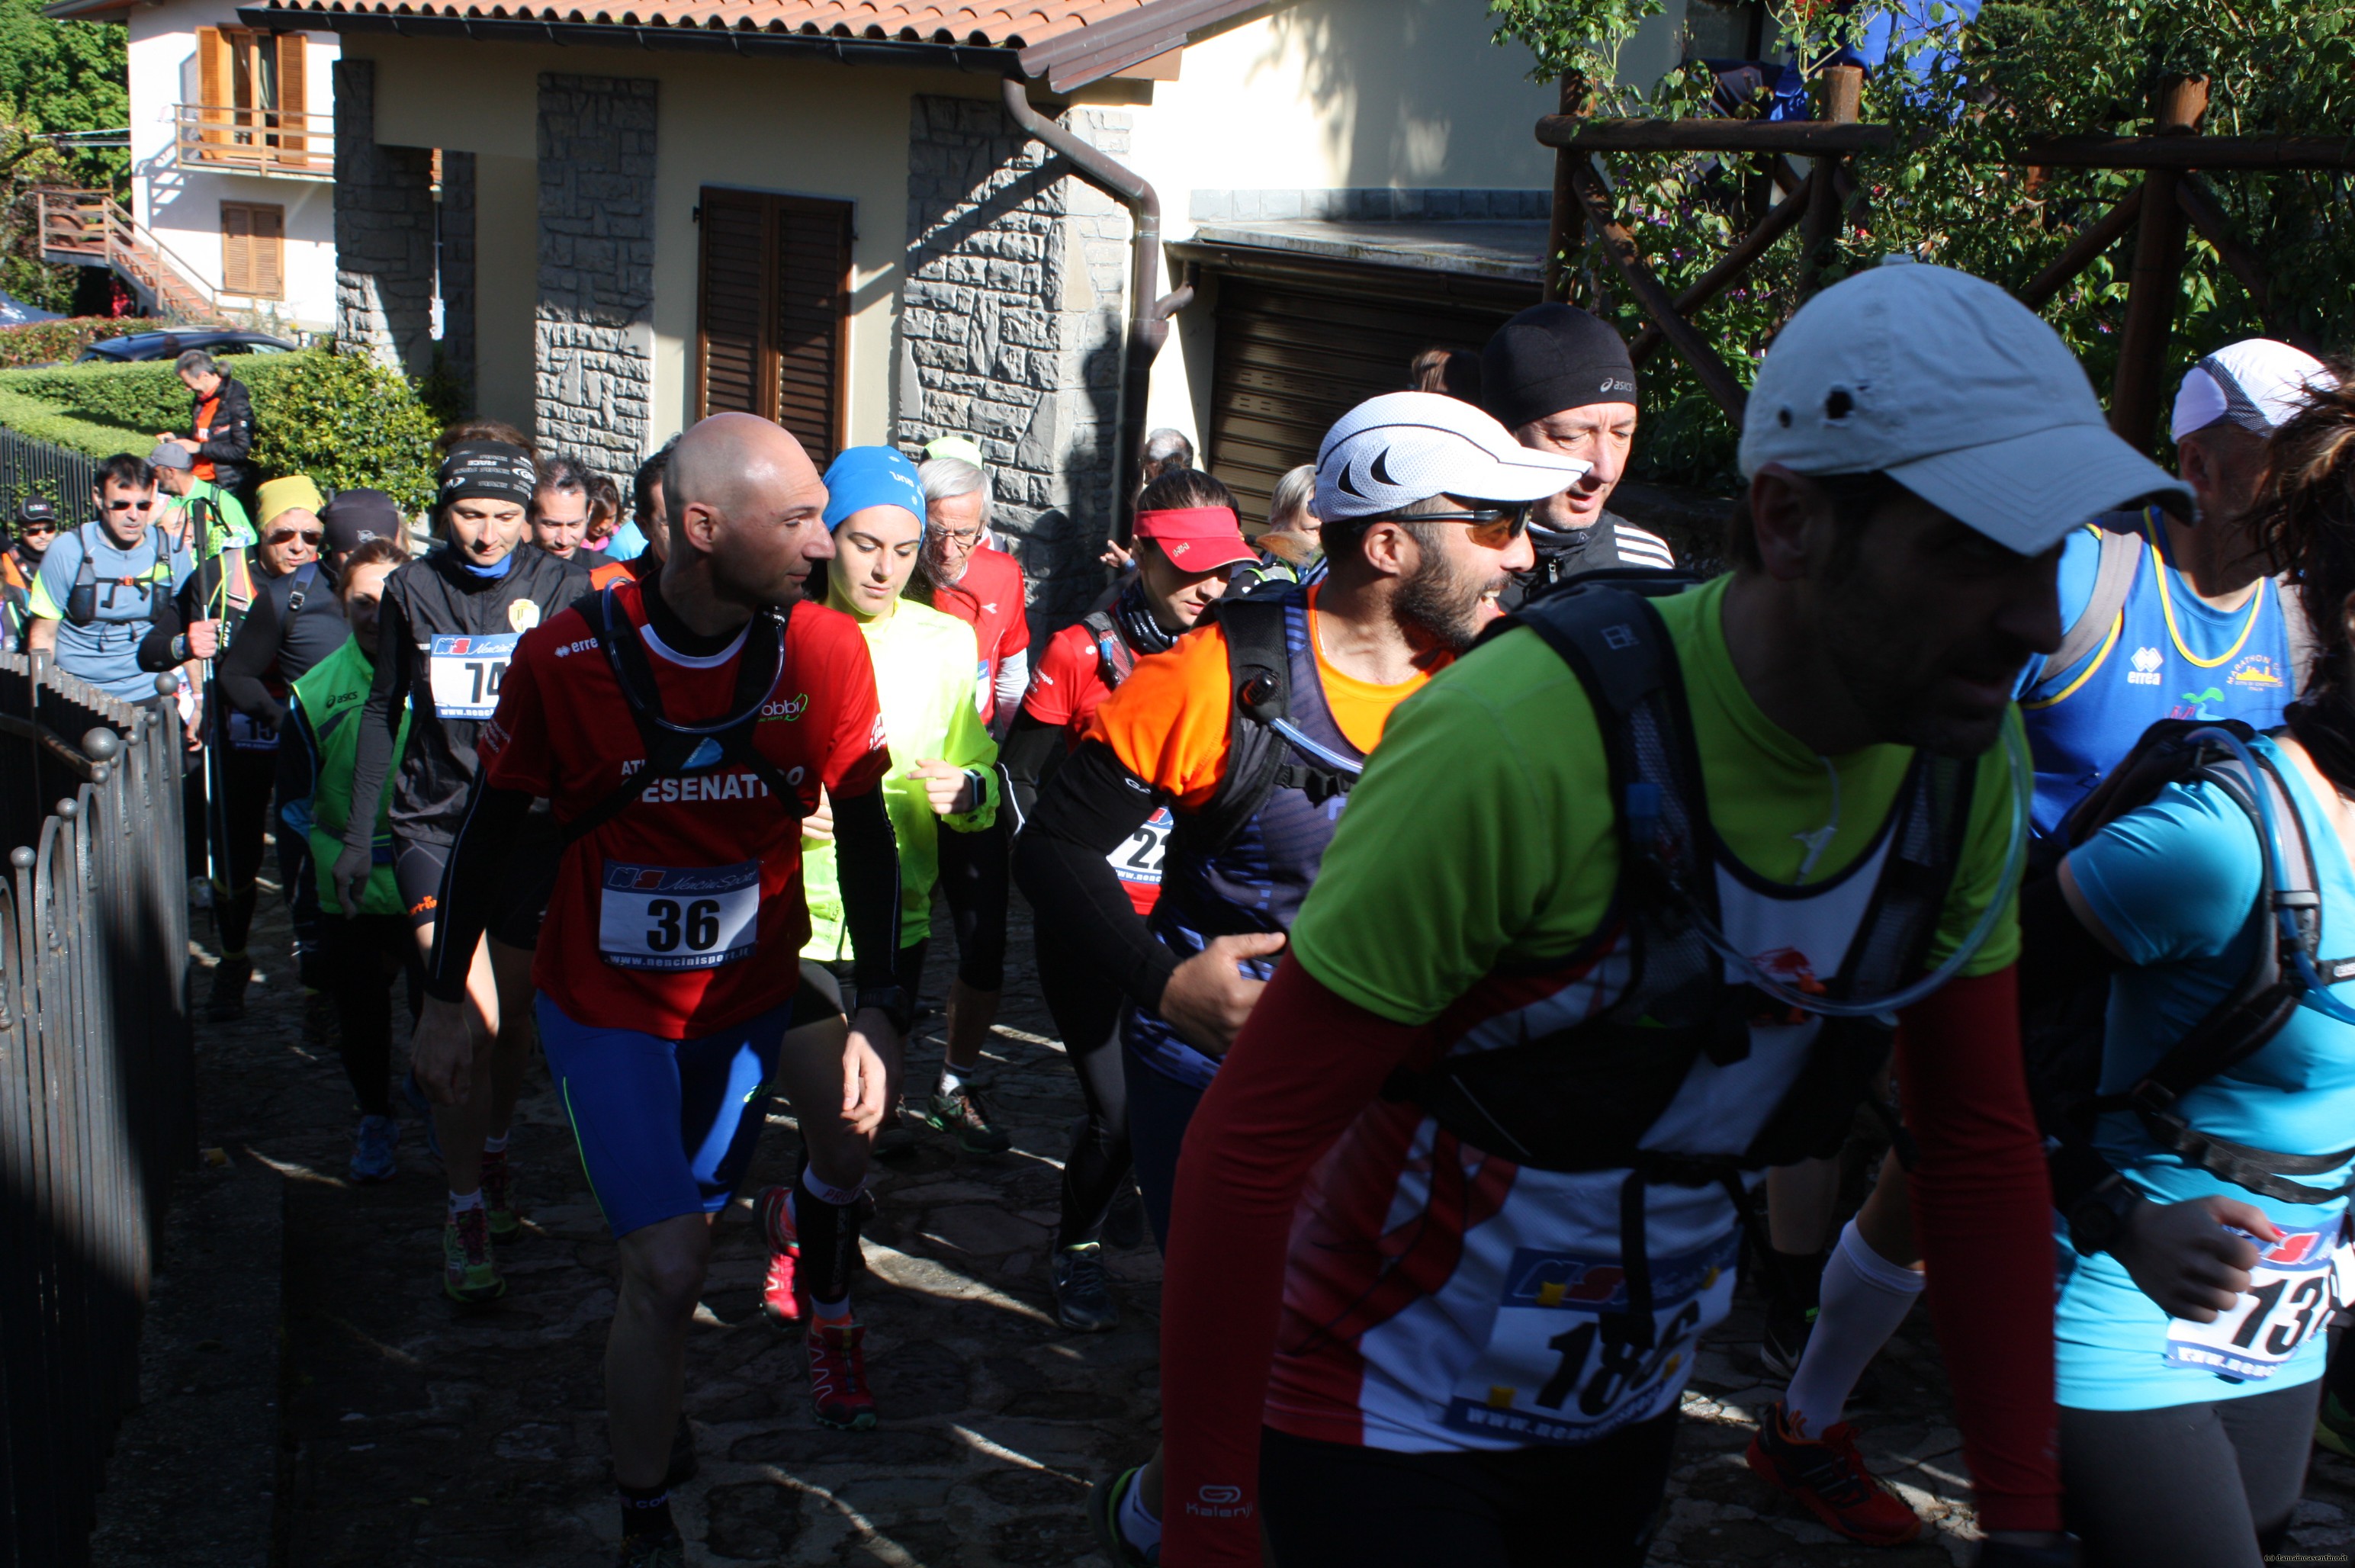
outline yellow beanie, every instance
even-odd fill
[[[305,509],[316,514],[324,506],[324,499],[318,488],[308,475],[297,474],[266,481],[258,488],[258,526],[265,530],[279,515],[292,509]]]

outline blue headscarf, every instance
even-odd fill
[[[915,465],[893,447],[879,445],[851,447],[839,453],[822,478],[830,495],[823,519],[830,533],[853,514],[875,506],[895,506],[911,514],[922,531],[926,522],[926,507]]]

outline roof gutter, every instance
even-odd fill
[[[1192,302],[1196,292],[1190,283],[1164,296],[1159,294],[1161,214],[1157,194],[1146,179],[1034,109],[1022,84],[1009,72],[1002,81],[1002,106],[1019,128],[1069,162],[1082,179],[1127,206],[1134,219],[1129,290],[1130,317],[1124,347],[1121,413],[1113,471],[1115,497],[1115,537],[1124,543],[1133,537],[1136,482],[1144,440],[1151,369],[1168,332],[1168,318]]]

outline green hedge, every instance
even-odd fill
[[[432,501],[435,465],[432,445],[439,428],[406,379],[360,356],[317,352],[237,357],[228,367],[251,391],[257,435],[252,462],[263,477],[305,472],[326,491],[365,486],[384,489],[409,513],[422,512]],[[186,429],[191,400],[170,361],[0,370],[0,424],[101,456],[126,449],[145,452],[155,432]],[[50,428],[35,429],[27,420],[45,421]]]
[[[140,318],[72,317],[0,328],[0,368],[37,366],[70,360],[95,341],[165,328],[165,322]]]

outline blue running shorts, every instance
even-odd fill
[[[540,1040],[597,1200],[615,1237],[679,1215],[717,1212],[725,1207],[757,1147],[782,1038],[794,1020],[790,1002],[715,1034],[678,1042],[636,1031],[588,1026],[569,1017],[542,992],[535,999]]]

